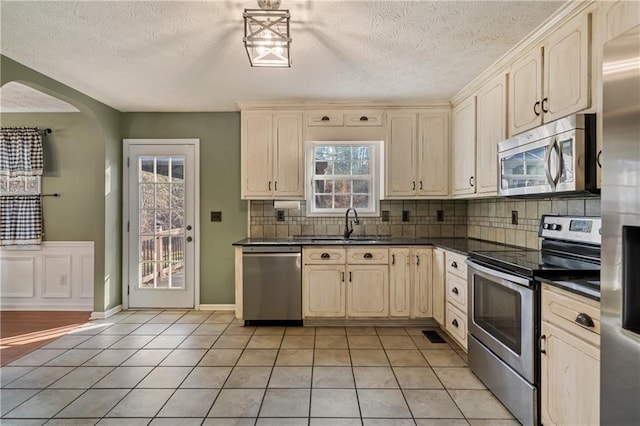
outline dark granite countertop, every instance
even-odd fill
[[[593,279],[563,280],[552,280],[544,278],[537,278],[540,282],[554,286],[578,295],[586,297],[593,300],[600,301],[600,283],[599,278]]]

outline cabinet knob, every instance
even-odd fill
[[[588,314],[580,313],[579,313],[575,320],[575,322],[583,326],[588,327],[594,327],[595,325],[592,319]]]
[[[457,288],[458,287],[454,287],[452,290],[452,294],[453,293],[457,295],[459,294],[459,292]]]
[[[414,181],[412,181],[412,191],[415,191],[416,187],[416,182]]]
[[[323,116],[321,119],[321,121],[330,121],[330,118],[327,116]]]
[[[361,116],[359,119],[359,121],[367,121],[369,120],[367,116]]]
[[[370,253],[368,252],[366,253],[362,256],[366,259],[372,259],[373,257],[374,256]]]
[[[330,254],[325,252],[326,253],[322,253],[321,256],[322,259],[328,259],[330,258]]]
[[[278,188],[277,187],[277,181],[275,181],[274,184],[274,190],[278,191],[277,190]]]
[[[421,190],[425,189],[423,187],[423,181],[421,180],[419,181],[420,187],[419,189]]]
[[[540,103],[539,101],[535,103],[533,109],[534,113],[536,116],[540,116]]]
[[[544,341],[546,341],[546,337],[545,335],[541,335],[539,339],[539,346],[541,354],[546,354],[546,350],[542,348],[543,342]]]
[[[474,187],[474,176],[471,176],[469,179],[469,183],[470,187]]]
[[[271,191],[271,181],[269,181],[268,184],[268,190]]]
[[[352,282],[352,273],[350,270],[349,275],[349,282]]]
[[[341,281],[344,282],[345,280],[345,273],[343,272],[341,272]]]
[[[416,256],[416,265],[420,265],[420,257],[418,256]]]
[[[458,325],[457,319],[453,319],[452,324],[454,326],[457,328],[458,328],[459,324]]]
[[[457,262],[453,261],[451,264],[452,267],[457,269],[457,266],[458,268]]]
[[[546,106],[548,102],[548,98],[545,97],[542,101],[541,106],[542,112],[547,113],[549,112],[548,108]]]
[[[601,158],[602,154],[602,150],[599,150],[596,157],[596,161],[599,168],[602,168]]]
[[[395,265],[395,254],[392,254],[392,265]]]

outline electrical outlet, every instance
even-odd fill
[[[513,225],[517,225],[518,223],[518,212],[517,210],[513,210],[511,213],[511,222]]]
[[[277,213],[277,220],[278,222],[282,222],[285,221],[285,214],[284,210],[278,210]]]
[[[436,220],[440,222],[443,221],[444,221],[444,210],[437,210],[437,218]]]
[[[408,222],[409,220],[409,211],[403,211],[402,214],[402,221],[404,222]]]
[[[221,222],[222,220],[222,215],[221,211],[211,211],[210,214],[210,221],[213,222]]]
[[[385,222],[389,221],[390,213],[391,212],[387,210],[383,210],[382,213],[381,219],[384,223]]]

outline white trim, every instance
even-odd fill
[[[122,305],[118,305],[106,311],[102,312],[98,312],[96,311],[92,312],[90,319],[91,320],[101,319],[105,319],[112,316],[121,311],[122,311]]]
[[[15,302],[7,302],[3,300],[0,310],[7,311],[66,311],[64,312],[74,311],[91,312],[93,308],[93,301],[91,300],[86,304],[79,304],[75,303],[71,304],[34,303],[32,302],[27,303]]]
[[[237,305],[233,304],[200,304],[199,306],[199,310],[207,311],[211,310],[218,311],[235,311]]]
[[[129,308],[129,298],[127,293],[127,289],[129,280],[129,243],[128,234],[129,210],[129,168],[128,164],[130,145],[193,145],[194,149],[194,174],[195,178],[194,223],[194,282],[194,309],[200,309],[200,213],[200,138],[186,138],[184,139],[123,139],[123,172],[122,180],[123,184],[122,199],[123,208],[122,213],[122,305],[121,309],[126,310]]]

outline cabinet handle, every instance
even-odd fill
[[[363,255],[364,259],[369,259],[373,258],[373,255],[370,253],[368,252]]]
[[[541,335],[539,339],[539,345],[541,354],[546,354],[546,350],[542,348],[543,342],[544,341],[546,341],[546,337],[545,335]]]
[[[575,320],[575,322],[583,326],[588,327],[594,327],[595,325],[592,319],[589,315],[583,313],[579,313]]]
[[[458,267],[457,262],[453,261],[451,264],[451,268],[452,267],[457,269]]]
[[[330,118],[327,116],[323,116],[321,119],[321,121],[330,121]]]
[[[328,259],[330,258],[330,254],[325,252],[326,253],[322,253],[321,256],[322,259]]]
[[[540,108],[540,103],[539,101],[535,103],[533,109],[534,113],[536,116],[540,116],[540,111],[539,106]]]
[[[349,275],[349,282],[352,282],[352,273],[350,270]]]
[[[454,287],[452,290],[452,294],[453,293],[457,295],[459,294],[459,292],[457,288],[458,287]]]
[[[544,98],[542,101],[541,106],[542,112],[547,113],[550,111],[545,107],[546,103],[548,103],[548,98]]]
[[[453,319],[452,324],[454,326],[457,328],[458,328],[459,324],[458,325],[457,319]]]
[[[416,187],[416,182],[414,181],[412,181],[412,191],[415,191]]]
[[[268,190],[271,191],[271,181],[269,181],[268,184]]]
[[[368,121],[370,119],[366,116],[361,116],[359,119],[359,121],[364,122]]]
[[[416,259],[416,265],[420,265],[420,258],[417,254]]]
[[[345,273],[343,272],[341,272],[341,281],[344,282],[345,280]]]
[[[599,168],[602,168],[601,158],[602,154],[602,150],[599,150],[596,157],[596,161]]]
[[[419,189],[421,190],[425,189],[423,187],[423,181],[421,180],[419,181],[420,187]]]
[[[474,187],[474,178],[472,175],[469,179],[469,183],[470,187]]]
[[[277,181],[275,181],[274,184],[274,190],[278,191],[277,190]]]
[[[392,254],[392,265],[395,265],[395,254]]]

